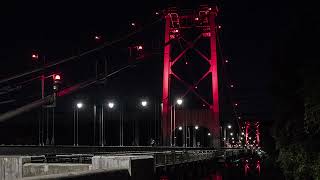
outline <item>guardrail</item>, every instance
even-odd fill
[[[160,152],[154,153],[154,159],[155,167],[172,165],[185,163],[212,159],[218,156],[219,154],[219,152],[215,150],[195,150],[193,151],[170,151]]]

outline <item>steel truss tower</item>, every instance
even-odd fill
[[[217,52],[216,37],[217,26],[215,20],[219,9],[215,6],[202,5],[196,10],[179,10],[176,8],[170,8],[165,11],[165,40],[164,55],[162,100],[163,104],[162,115],[163,145],[169,145],[170,137],[172,131],[170,121],[170,113],[173,101],[170,97],[171,78],[174,78],[186,86],[187,89],[182,97],[186,96],[190,92],[191,92],[200,99],[205,106],[210,108],[210,119],[206,125],[210,132],[212,141],[211,144],[218,149],[220,145],[219,110],[218,74]],[[207,61],[210,66],[208,70],[195,83],[191,84],[187,82],[181,77],[173,71],[172,67],[185,56],[187,51],[194,51],[200,57],[199,60]],[[208,76],[211,77],[211,92],[210,92],[212,99],[208,100],[202,97],[202,96],[196,89],[199,83]],[[182,40],[187,44],[177,56],[172,55],[177,52],[172,52],[174,48],[173,41],[177,41]],[[209,42],[209,54],[207,55],[198,48],[198,43],[204,43],[199,39],[207,39]],[[188,33],[195,33],[199,35],[191,41],[184,39],[184,36]]]

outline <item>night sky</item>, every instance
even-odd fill
[[[105,41],[111,41],[133,30],[129,23],[145,24],[155,19],[154,15],[155,11],[160,10],[171,4],[191,6],[194,4],[183,0],[176,3],[161,1],[128,1],[99,2],[89,1],[82,3],[77,1],[71,2],[45,1],[39,2],[30,1],[8,4],[0,3],[0,20],[1,24],[0,35],[0,78],[2,79],[18,73],[24,72],[37,66],[30,58],[32,52],[38,52],[41,56],[45,55],[47,62],[57,61],[95,47]],[[291,28],[291,8],[286,2],[258,1],[243,0],[245,1],[220,1],[221,13],[217,20],[222,26],[220,37],[223,59],[229,59],[229,64],[225,67],[224,82],[222,93],[227,113],[229,114],[231,101],[239,104],[239,112],[243,118],[260,120],[264,122],[271,122],[271,110],[272,98],[271,93],[272,59],[275,55],[275,49],[280,47],[285,40],[282,36]],[[163,36],[161,23],[143,33],[139,34],[128,40],[117,44],[102,51],[51,69],[47,72],[61,72],[63,76],[63,88],[94,76],[94,59],[101,61],[106,57],[110,59],[108,66],[108,71],[112,71],[127,63],[127,45],[148,39],[156,43],[161,43]],[[139,97],[143,96],[160,97],[161,91],[161,55],[156,55],[153,59],[113,77],[107,81],[107,97],[121,96],[126,95],[130,97]],[[0,104],[1,112],[20,105],[41,95],[35,89],[40,84],[33,83],[29,89],[8,94],[2,95],[0,100],[16,99],[13,103]],[[71,101],[79,97],[86,98],[90,101],[95,88],[88,88],[68,97],[66,101],[61,102],[60,112],[73,110],[66,110]],[[21,121],[21,117],[10,123],[10,128],[4,124],[0,125],[1,132],[18,131],[22,126],[18,125]],[[94,35],[101,35],[102,41],[97,43],[94,39]],[[229,90],[226,86],[230,83],[234,84],[236,88]]]

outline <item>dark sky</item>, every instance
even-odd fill
[[[134,21],[143,24],[151,19],[155,11],[174,3],[166,1],[138,1],[87,1],[83,3],[79,1],[68,2],[50,1],[44,1],[38,2],[30,1],[8,4],[1,2],[0,17],[1,26],[0,33],[0,78],[4,78],[14,74],[23,72],[34,67],[30,59],[31,51],[38,51],[41,55],[45,55],[47,60],[52,62],[91,48],[97,45],[92,39],[95,34],[102,35],[104,41],[113,40],[130,31],[130,22]],[[220,35],[223,55],[231,62],[226,68],[229,81],[237,86],[229,94],[225,89],[224,95],[232,97],[233,101],[240,104],[239,112],[247,118],[269,121],[271,117],[271,92],[270,88],[272,72],[272,60],[276,48],[285,40],[282,36],[290,32],[293,10],[292,5],[286,2],[260,1],[243,0],[245,1],[220,1],[221,11],[218,21],[223,27]],[[161,67],[155,68],[162,63],[150,63],[155,69],[148,70],[137,68],[141,72],[133,71],[126,72],[115,79],[129,84],[136,81],[136,91],[147,92],[148,88],[141,87],[144,82],[160,82],[154,86],[154,94],[158,94],[157,87],[161,85]],[[83,62],[79,66],[87,72],[91,72],[93,66]],[[126,43],[119,43],[113,53],[124,51]],[[140,76],[146,73],[152,73],[156,75],[142,78],[141,82],[133,76]],[[184,5],[192,5],[192,1],[179,1],[175,4]],[[70,71],[65,73],[66,82],[73,82],[67,75]],[[161,31],[158,29],[157,39],[161,41]],[[121,64],[120,60],[113,59],[112,64]],[[58,67],[52,71],[62,71],[64,67]],[[133,43],[139,36],[129,40]],[[85,79],[84,73],[80,72],[80,76]]]

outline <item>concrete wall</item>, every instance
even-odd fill
[[[60,163],[27,163],[23,165],[23,177],[38,176],[54,174],[66,173],[75,172],[79,172],[88,171],[92,169],[92,165],[90,164],[78,164]]]
[[[22,179],[25,180],[40,180],[38,179],[45,180],[74,180],[86,180],[90,179],[99,180],[130,180],[130,176],[127,170],[103,170],[99,169],[101,170],[93,170],[84,172],[70,173],[57,174],[51,175],[40,176],[28,177]]]
[[[128,170],[132,180],[148,180],[153,179],[154,175],[154,163],[153,156],[145,155],[140,155],[138,156],[94,156],[92,159],[92,168],[95,169],[106,169],[110,170],[115,169],[124,169]]]
[[[27,163],[31,161],[31,158],[27,156],[0,156],[0,180],[12,180],[21,179],[23,176],[23,168],[22,168],[24,163]]]

